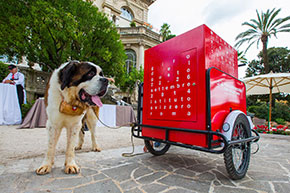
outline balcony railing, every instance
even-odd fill
[[[143,26],[139,26],[137,27],[119,27],[117,28],[118,32],[122,35],[144,35],[153,39],[161,42],[162,40],[162,36],[159,34],[150,30]]]

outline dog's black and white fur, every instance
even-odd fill
[[[65,173],[72,174],[79,173],[80,169],[76,163],[74,150],[81,148],[83,141],[83,136],[80,131],[82,126],[82,121],[84,118],[92,134],[92,147],[93,151],[100,151],[100,149],[97,145],[95,139],[95,130],[99,108],[102,104],[101,103],[100,98],[106,94],[109,82],[108,79],[103,76],[102,70],[98,65],[88,62],[72,61],[61,65],[58,69],[56,69],[53,73],[48,84],[45,99],[47,116],[48,116],[46,127],[48,131],[48,150],[45,158],[41,166],[36,171],[37,174],[46,174],[50,172],[54,163],[55,150],[57,142],[63,128],[66,128],[67,132],[67,145],[65,159]],[[80,107],[84,112],[79,115],[71,115],[60,112],[60,106],[63,101],[72,106],[73,107]],[[80,141],[76,148],[76,141],[80,132]]]

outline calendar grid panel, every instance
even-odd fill
[[[150,75],[149,77],[150,83],[149,92],[150,98],[148,116],[149,119],[163,119],[171,121],[181,120],[182,121],[196,121],[196,66],[197,68],[196,59],[196,48],[190,50],[183,52],[175,57],[173,57],[166,61],[161,61],[157,64],[153,63],[149,64],[149,71]]]

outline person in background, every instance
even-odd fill
[[[11,85],[16,85],[17,92],[18,96],[18,99],[20,106],[21,107],[24,101],[24,86],[25,78],[23,74],[19,72],[18,71],[17,67],[14,65],[12,64],[8,66],[8,68],[10,72],[6,78],[2,81],[2,83],[13,84]]]

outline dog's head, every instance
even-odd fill
[[[106,94],[108,88],[109,82],[108,78],[104,77],[102,70],[99,66],[91,62],[87,62],[71,61],[71,62],[64,64],[60,70],[58,75],[59,77],[59,81],[61,90],[64,90],[65,88],[76,87],[77,92],[76,96],[78,100],[92,106],[98,105],[97,106],[101,107],[102,105],[100,98]]]

